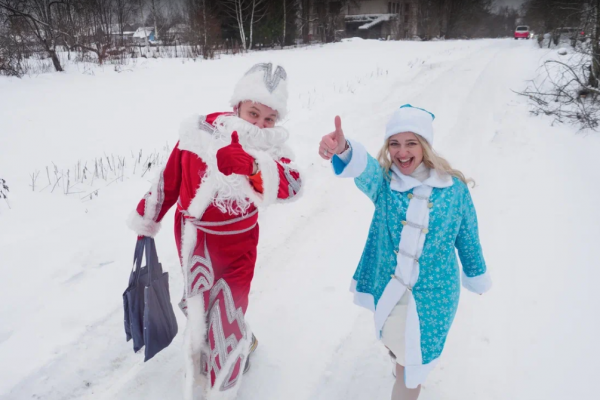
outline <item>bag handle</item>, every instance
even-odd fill
[[[159,272],[158,275],[162,274],[162,270],[159,263],[154,239],[150,237],[144,237],[144,238],[137,240],[136,248],[134,254],[133,267],[135,267],[130,276],[130,286],[134,281],[137,286],[142,264],[142,259],[145,251],[146,258],[146,262],[148,266],[148,280],[146,286],[149,286],[152,278],[152,274],[153,270],[151,266],[158,267]]]
[[[145,245],[144,239],[137,240],[135,249],[134,254],[132,270],[130,276],[129,284],[131,287],[134,283],[137,284],[139,277]]]

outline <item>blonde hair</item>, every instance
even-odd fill
[[[431,169],[435,169],[438,174],[442,175],[449,175],[457,178],[466,184],[470,183],[475,187],[475,180],[468,178],[460,171],[452,168],[449,162],[434,151],[427,141],[416,133],[415,135],[423,150],[423,162],[425,166]],[[390,156],[389,149],[389,142],[390,138],[388,138],[379,152],[377,159],[384,170],[384,175],[389,181],[391,178],[390,170],[393,163]]]

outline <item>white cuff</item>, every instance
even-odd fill
[[[488,291],[492,286],[492,281],[489,273],[486,271],[485,273],[474,277],[468,277],[462,271],[462,286],[473,293],[482,294]]]
[[[130,215],[127,220],[127,226],[141,236],[154,237],[159,231],[161,227],[160,222],[156,222],[151,220],[146,219],[138,214],[138,213],[135,209]]]
[[[365,148],[359,142],[348,139],[348,143],[349,142],[352,149],[352,157],[342,170],[333,164],[334,172],[337,176],[344,178],[355,178],[361,175],[365,170],[367,166],[368,158],[368,154]],[[341,158],[338,162],[342,162]]]
[[[341,161],[347,164],[349,163],[352,157],[352,147],[349,141],[346,141],[348,145],[348,148],[343,151],[342,153],[338,154],[337,155]]]

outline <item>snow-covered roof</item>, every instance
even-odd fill
[[[188,26],[184,24],[176,24],[168,30],[169,35],[170,34],[174,34],[183,33],[187,32],[188,28]]]
[[[133,36],[135,32],[136,31],[129,31],[125,30],[124,32],[123,30],[123,36]],[[112,35],[116,36],[120,36],[121,34],[121,32],[119,31],[115,32],[112,32]]]
[[[137,29],[133,35],[134,38],[148,38],[154,30],[154,28],[152,27],[141,27]]]
[[[345,16],[345,22],[361,23],[365,23],[357,28],[359,29],[364,30],[369,29],[374,26],[380,23],[385,21],[389,21],[396,18],[398,14],[359,14],[355,15],[349,15]]]

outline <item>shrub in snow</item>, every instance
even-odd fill
[[[145,179],[158,171],[166,162],[170,154],[170,149],[168,144],[161,149],[145,154],[141,150],[135,155],[132,151],[131,156],[105,155],[86,162],[79,162],[69,167],[60,167],[54,164],[50,167],[45,167],[44,174],[40,177],[40,171],[36,171],[30,174],[30,186],[34,192],[40,192],[61,193],[65,195],[75,195],[83,201],[88,201],[97,196],[100,189],[119,182],[126,182],[130,177],[137,176]]]
[[[17,52],[15,52],[13,46],[6,40],[2,38],[2,34],[0,31],[0,75],[13,76],[17,77],[21,77],[24,73],[22,65],[20,61],[21,58]]]
[[[594,64],[592,47],[590,43],[581,43],[575,48],[568,50],[564,48],[558,49],[554,59],[546,61],[540,69],[537,77],[533,79],[525,90],[519,94],[523,95],[529,98],[533,105],[531,112],[535,115],[545,115],[553,117],[556,122],[576,124],[581,129],[597,130],[600,126],[600,91],[597,80],[599,76],[592,73]]]
[[[7,199],[8,191],[9,193],[9,188],[7,185],[5,180],[1,178],[0,179],[0,199]]]

